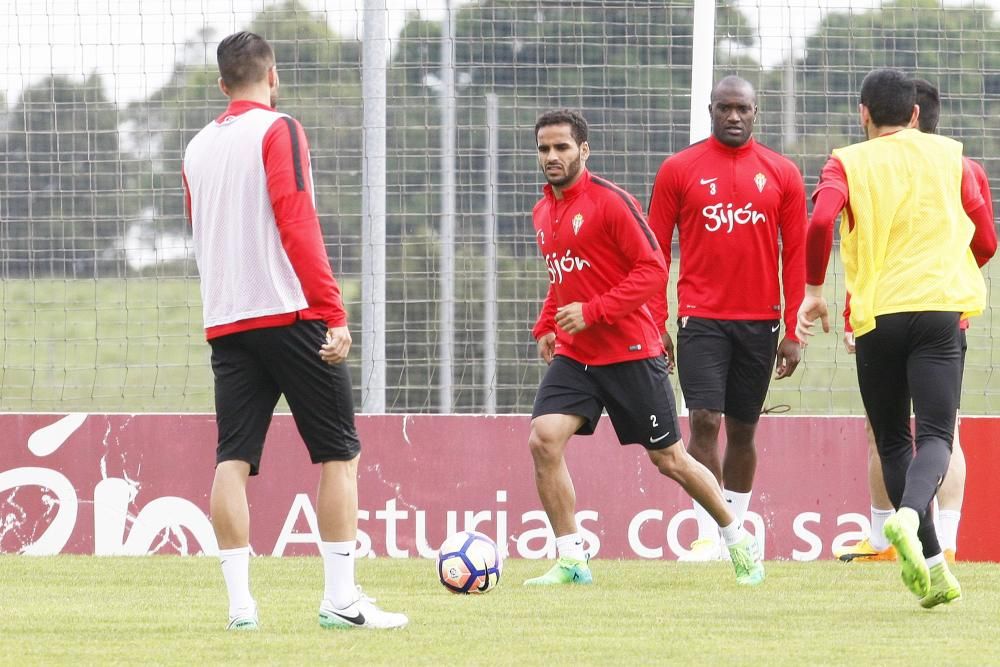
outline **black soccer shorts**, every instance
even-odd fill
[[[722,320],[694,317],[685,317],[678,320],[677,348],[677,365],[682,392],[688,409],[702,409],[720,412],[746,423],[757,423],[766,397],[776,357],[780,326],[780,320]]]
[[[586,420],[577,432],[580,436],[593,434],[603,409],[606,409],[620,443],[624,444],[640,444],[650,450],[664,449],[679,441],[681,437],[673,394],[665,362],[662,356],[599,366],[587,365],[563,356],[556,356],[548,368],[537,392],[531,418],[549,414],[567,414],[581,416]]]
[[[258,474],[266,433],[279,397],[284,393],[299,432],[314,463],[351,460],[360,453],[360,444],[355,427],[351,380],[346,364],[330,365],[320,359],[319,350],[326,339],[326,324],[320,321],[300,320],[289,326],[264,328],[227,335],[211,340],[218,431],[217,464],[229,460],[245,461],[251,465],[251,475]]]

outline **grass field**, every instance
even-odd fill
[[[111,558],[64,556],[45,558],[0,555],[0,661],[6,664],[269,664],[604,665],[672,664],[679,665],[980,665],[1000,663],[993,645],[1000,617],[1000,565],[961,562],[954,568],[966,592],[961,602],[927,612],[901,584],[895,564],[844,565],[838,562],[768,562],[768,581],[755,590],[736,587],[728,563],[688,564],[644,561],[594,561],[595,586],[531,590],[519,584],[548,566],[537,561],[508,560],[500,588],[483,596],[454,596],[438,584],[430,560],[378,560],[358,562],[358,582],[386,608],[408,613],[411,625],[400,631],[321,630],[316,619],[323,574],[319,558],[254,558],[251,568],[252,587],[260,608],[262,628],[258,633],[227,633],[225,594],[217,559],[171,557]]]

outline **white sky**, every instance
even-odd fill
[[[196,39],[200,30],[212,26],[219,37],[247,26],[256,12],[273,4],[275,0],[0,0],[0,89],[6,96],[8,105],[13,105],[23,86],[53,74],[82,78],[97,70],[112,96],[120,105],[152,94],[168,79],[175,62],[184,59],[185,43]],[[878,0],[736,0],[746,15],[759,26],[759,44],[753,51],[758,60],[768,65],[780,62],[789,48],[800,49],[806,36],[814,30],[825,10],[852,8],[861,11],[879,4]],[[302,0],[309,9],[325,13],[333,30],[344,35],[358,34],[365,0]],[[446,0],[385,0],[389,10],[389,34],[391,39],[404,24],[407,11],[418,11],[426,18],[440,18]],[[1000,0],[978,0],[978,4],[1000,8]]]

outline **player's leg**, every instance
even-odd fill
[[[954,562],[957,551],[957,538],[964,495],[966,476],[966,462],[960,442],[958,420],[956,425],[951,458],[948,470],[938,492],[937,533],[946,561]]]
[[[750,503],[757,461],[755,435],[761,412],[767,393],[776,357],[780,325],[777,321],[724,321],[719,323],[729,338],[732,354],[726,379],[724,408],[727,442],[723,463],[723,483],[724,495],[741,525]]]
[[[959,436],[959,422],[957,417],[951,459],[948,471],[938,493],[938,511],[936,515],[940,542],[947,561],[954,562],[957,550],[957,541],[966,477],[966,463]],[[959,381],[959,403],[961,399],[961,392],[967,349],[966,329],[960,327],[961,368],[962,372]]]
[[[856,543],[835,551],[833,555],[845,562],[870,562],[892,560],[896,558],[895,550],[889,542],[884,533],[884,522],[894,514],[894,510],[885,487],[881,462],[870,423],[866,416],[865,427],[868,444],[867,475],[870,497],[870,535]]]
[[[918,533],[930,575],[930,590],[921,598],[921,605],[928,608],[961,598],[961,587],[949,570],[937,538],[930,506],[949,468],[959,400],[961,372],[961,355],[957,313],[935,312],[921,312],[913,315],[912,334],[913,348],[909,356],[908,369],[915,420],[915,454],[907,474],[906,490],[901,501],[901,508],[912,508],[919,514],[920,522]]]
[[[346,628],[389,629],[404,627],[408,622],[406,615],[382,610],[355,584],[355,559],[358,507],[357,469],[361,448],[355,427],[351,379],[346,364],[328,365],[320,359],[318,352],[326,337],[326,325],[318,321],[300,321],[291,326],[273,330],[266,346],[269,367],[286,397],[298,430],[309,452],[311,461],[322,466],[317,495],[316,510],[324,572],[324,590],[319,609],[319,622],[322,627],[340,629]]]
[[[856,360],[859,389],[876,439],[887,493],[897,513],[886,522],[885,531],[899,558],[902,578],[907,587],[918,596],[924,596],[931,582],[918,535],[920,517],[916,509],[910,507],[899,509],[907,484],[907,475],[913,456],[913,442],[910,430],[910,389],[907,369],[910,333],[910,313],[878,316],[876,328],[856,338]]]
[[[687,452],[683,444],[667,367],[663,358],[657,357],[604,367],[595,371],[601,388],[601,397],[620,442],[624,444],[642,444],[653,463],[661,473],[675,481],[712,516],[716,532],[720,531],[731,554],[739,584],[758,585],[764,578],[762,555],[754,538],[745,532],[728,507],[717,480],[708,469]]]
[[[264,440],[279,393],[278,388],[258,362],[248,346],[252,338],[252,331],[212,340],[212,367],[215,380],[215,398],[218,439],[215,474],[210,497],[210,513],[220,552],[220,561],[229,599],[229,630],[255,630],[258,626],[257,607],[249,589],[249,509],[246,494],[247,477],[258,474]]]
[[[555,536],[558,560],[544,575],[526,580],[524,585],[577,584],[591,583],[592,577],[575,517],[576,496],[574,485],[565,461],[565,447],[575,433],[592,434],[603,408],[598,398],[593,379],[585,366],[575,361],[557,356],[549,366],[536,395],[528,443],[533,462],[535,483],[539,497]]]
[[[694,459],[706,467],[721,485],[723,477],[718,438],[722,422],[722,412],[725,400],[725,387],[732,351],[730,342],[717,320],[686,317],[679,319],[677,339],[677,363],[679,379],[686,404],[689,410],[688,419],[690,434],[687,450]],[[722,554],[720,538],[714,517],[699,503],[693,500],[693,508],[698,526],[698,536],[691,546],[690,552],[681,556],[682,561],[718,560]]]

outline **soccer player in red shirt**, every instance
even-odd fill
[[[712,473],[688,454],[682,442],[660,336],[646,305],[653,295],[664,293],[667,273],[664,258],[636,199],[618,186],[589,172],[585,166],[589,153],[587,121],[577,112],[558,109],[539,116],[535,128],[539,164],[547,180],[542,199],[534,206],[533,219],[537,243],[548,269],[549,289],[533,332],[541,358],[549,364],[534,401],[529,441],[538,493],[556,537],[558,561],[546,574],[526,581],[525,585],[586,584],[593,580],[575,517],[575,490],[563,454],[573,434],[591,435],[605,408],[621,444],[642,444],[658,471],[676,481],[714,517],[729,549],[739,584],[758,585],[765,577],[757,542],[734,518]]]
[[[731,75],[718,81],[711,95],[712,136],[667,158],[656,175],[648,217],[668,263],[675,227],[679,235],[678,325],[676,362],[691,427],[690,453],[716,476],[741,526],[750,501],[756,465],[755,432],[774,368],[778,380],[792,375],[801,358],[801,346],[794,333],[796,313],[804,291],[805,192],[801,174],[792,161],[753,140],[752,131],[757,112],[755,92],[746,80]],[[718,532],[705,509],[695,503],[698,537],[681,560],[713,560],[721,557]],[[667,305],[665,290],[650,303],[671,366],[674,361],[674,346],[667,329]],[[727,444],[724,457],[720,462],[718,438],[724,415]],[[778,337],[784,319],[784,337]]]
[[[896,553],[883,532],[884,523],[895,512],[885,487],[881,463],[871,426],[866,419],[866,431],[869,445],[868,472],[871,506],[871,529],[868,537],[834,552],[839,559],[848,562],[895,560]],[[960,443],[957,419],[951,459],[948,470],[937,494],[938,510],[935,514],[936,531],[946,560],[954,563],[957,550],[957,540],[966,475],[966,462]],[[920,108],[917,126],[922,132],[935,134],[940,116],[940,97],[938,89],[928,81],[915,77],[916,105]],[[993,217],[992,197],[986,172],[980,164],[966,157],[965,162],[974,175],[978,189],[987,208],[985,219],[992,223]],[[844,313],[845,323],[844,343],[849,354],[855,354],[854,334],[849,323],[849,294],[848,303]],[[996,245],[995,228],[990,223],[976,239],[982,239],[986,245]],[[965,330],[969,327],[969,320],[965,319],[961,321],[961,349],[963,370],[967,346]]]
[[[229,600],[229,630],[257,630],[258,608],[249,590],[249,511],[246,493],[248,477],[258,474],[265,437],[277,401],[284,393],[313,463],[322,465],[316,509],[325,574],[324,594],[318,613],[321,627],[399,628],[407,624],[406,615],[383,611],[354,584],[354,564],[358,507],[356,473],[361,448],[355,428],[350,375],[344,363],[352,343],[338,285],[332,274],[315,208],[308,144],[299,122],[275,110],[279,81],[272,48],[261,36],[241,31],[222,40],[218,46],[219,88],[231,100],[226,110],[192,139],[184,154],[183,177],[200,278],[206,336],[212,349],[218,431],[215,475],[209,504]]]

